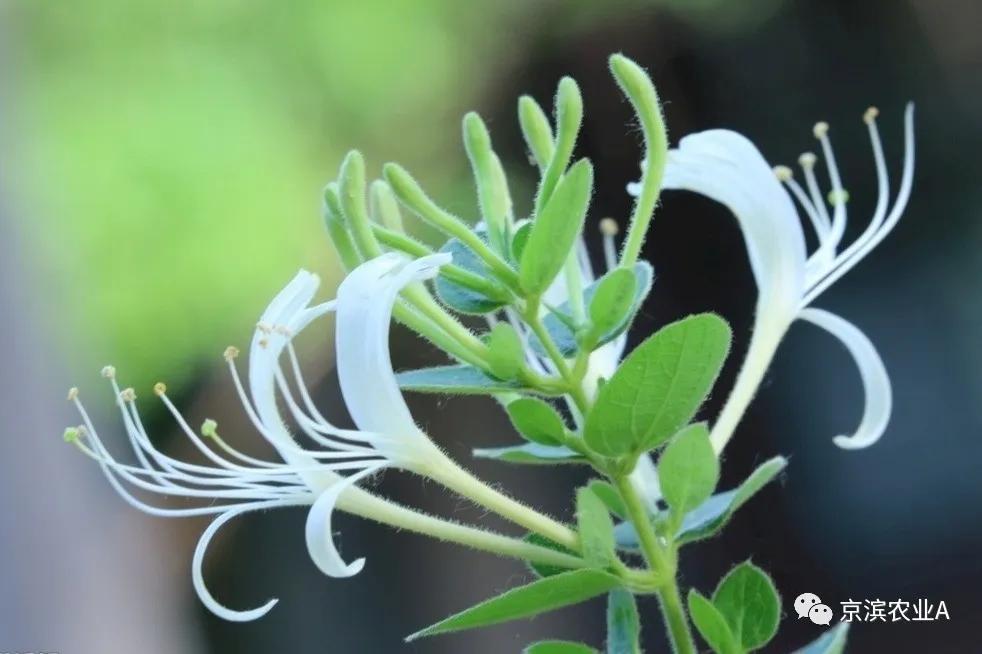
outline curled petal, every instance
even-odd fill
[[[867,447],[876,442],[884,432],[888,424],[892,408],[892,391],[889,377],[882,360],[871,342],[855,325],[832,313],[817,308],[806,308],[800,312],[800,317],[824,329],[842,341],[856,362],[860,373],[865,394],[865,406],[862,420],[856,432],[851,436],[842,435],[835,437],[834,442],[837,446],[847,449],[859,449]]]
[[[334,544],[331,523],[332,514],[341,494],[362,479],[376,473],[387,465],[386,464],[376,465],[339,480],[326,489],[313,504],[308,515],[305,528],[306,543],[312,560],[323,573],[333,578],[344,578],[354,576],[362,570],[365,564],[365,558],[359,558],[349,564],[345,563]]]
[[[389,334],[393,306],[402,290],[410,284],[434,277],[440,266],[450,262],[450,254],[437,254],[411,260],[397,253],[389,253],[366,262],[351,272],[338,288],[336,338],[337,365],[341,390],[350,415],[360,430],[389,435],[408,443],[425,436],[415,424],[396,381],[389,352]]]
[[[215,615],[226,620],[236,622],[245,622],[255,620],[264,616],[278,603],[278,599],[272,599],[262,606],[251,610],[241,611],[232,610],[222,605],[211,595],[205,584],[202,570],[205,553],[215,533],[226,523],[232,519],[247,512],[259,509],[302,505],[297,502],[269,502],[264,504],[239,507],[228,510],[217,517],[203,532],[194,551],[192,562],[192,581],[197,594],[201,602]]]
[[[804,291],[806,259],[804,236],[794,204],[759,151],[748,139],[733,131],[716,129],[693,134],[682,139],[678,148],[670,151],[663,186],[667,189],[682,189],[697,192],[725,205],[736,217],[743,233],[760,297],[759,303],[767,302],[769,311],[780,310],[794,311]]]

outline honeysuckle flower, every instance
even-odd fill
[[[717,129],[690,135],[681,140],[678,148],[670,151],[663,188],[680,189],[698,192],[727,206],[740,223],[758,291],[754,329],[746,358],[733,390],[712,431],[712,441],[717,453],[723,449],[753,396],[784,334],[794,320],[801,318],[824,329],[842,341],[858,364],[865,393],[865,409],[860,425],[851,436],[837,436],[833,441],[842,448],[853,449],[869,446],[881,436],[889,420],[892,402],[890,381],[881,359],[869,339],[849,321],[827,311],[810,307],[820,294],[844,275],[884,239],[896,225],[908,201],[912,185],[914,163],[913,108],[910,104],[905,111],[905,156],[899,189],[891,207],[888,173],[876,124],[877,110],[871,107],[864,116],[871,140],[877,176],[878,200],[872,217],[864,231],[844,249],[840,248],[847,221],[847,198],[834,157],[826,123],[818,123],[813,131],[821,146],[831,184],[830,213],[813,170],[817,157],[809,152],[799,158],[808,191],[795,182],[790,169],[782,166],[772,168],[753,144],[737,132]],[[818,246],[809,257],[795,200],[800,205],[817,236]]]
[[[353,485],[389,466],[424,473],[449,460],[415,424],[397,386],[389,357],[388,338],[392,308],[400,291],[408,285],[432,277],[450,256],[435,255],[412,261],[394,253],[372,260],[353,271],[340,286],[337,300],[310,306],[319,284],[317,276],[302,270],[271,302],[260,319],[249,350],[248,392],[237,372],[235,347],[227,349],[225,357],[245,410],[253,425],[280,457],[279,461],[260,459],[237,450],[219,436],[215,422],[208,420],[198,435],[170,400],[162,383],[153,389],[196,449],[209,461],[207,465],[185,462],[161,452],[153,445],[138,411],[134,390],[119,386],[115,369],[107,366],[102,372],[111,384],[137,464],[122,463],[112,455],[97,432],[74,387],[68,394],[82,416],[83,426],[66,431],[66,437],[97,462],[114,489],[133,506],[153,515],[173,517],[205,515],[217,516],[200,537],[193,559],[193,583],[201,600],[214,614],[234,622],[263,617],[278,600],[248,611],[231,610],[218,603],[208,591],[202,576],[203,557],[215,532],[228,521],[246,512],[283,507],[309,506],[305,538],[312,560],[327,575],[344,578],[358,573],[364,565],[364,558],[345,564],[333,543],[330,520],[335,507],[391,523],[393,514],[405,510]],[[318,317],[336,311],[337,366],[344,400],[358,429],[342,429],[329,422],[315,406],[305,385],[292,339]],[[133,492],[200,500],[195,506],[171,507],[146,501]],[[285,403],[297,428],[318,446],[316,450],[299,445],[279,410],[278,401]],[[286,354],[288,374],[280,363]],[[297,401],[289,376],[300,395]]]

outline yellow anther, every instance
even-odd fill
[[[108,379],[114,379],[116,375],[116,371],[115,367],[111,365],[106,365],[108,366],[103,367],[101,371],[102,376]]]
[[[864,112],[863,119],[866,124],[872,124],[879,115],[879,110],[876,106],[871,106]]]
[[[238,357],[240,352],[238,348],[234,346],[228,346],[225,350],[223,354],[225,360],[229,362]]]
[[[601,233],[606,236],[615,236],[620,232],[619,224],[612,218],[608,217],[601,220],[599,226]]]
[[[823,121],[819,121],[814,125],[813,129],[813,133],[816,138],[820,139],[824,138],[827,134],[829,130],[829,126],[827,122]]]
[[[72,401],[76,400],[79,394],[79,389],[76,387],[71,387],[68,392],[67,397],[68,401]]]
[[[817,160],[816,154],[809,152],[801,154],[798,160],[800,165],[806,168],[810,168],[814,166]]]
[[[778,165],[773,168],[773,171],[778,180],[783,182],[791,180],[793,176],[793,172],[791,168],[783,165]]]
[[[167,387],[163,382],[159,382],[154,385],[153,389],[154,393],[158,396],[162,396],[166,393]]]

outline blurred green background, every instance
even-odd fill
[[[320,220],[320,192],[349,148],[362,149],[374,174],[390,159],[405,164],[441,203],[468,219],[477,213],[459,133],[460,116],[477,108],[489,123],[522,209],[534,180],[514,117],[517,95],[528,92],[547,105],[560,76],[572,74],[584,90],[587,116],[578,152],[598,165],[592,221],[630,210],[623,184],[638,175],[638,133],[605,68],[608,54],[621,50],[650,69],[663,97],[673,142],[689,131],[722,126],[743,130],[776,162],[791,162],[808,147],[812,122],[829,119],[859,232],[874,200],[871,162],[860,115],[869,103],[880,104],[887,156],[895,171],[900,155],[899,112],[907,99],[918,101],[918,171],[913,202],[895,235],[821,301],[860,325],[879,347],[896,387],[895,419],[883,441],[867,452],[842,453],[828,439],[857,421],[860,387],[847,357],[807,329],[793,331],[726,461],[727,487],[773,453],[792,456],[787,485],[768,490],[717,543],[699,546],[684,562],[684,583],[708,589],[730,565],[751,555],[772,572],[786,596],[807,591],[834,598],[947,599],[954,621],[939,628],[855,628],[855,652],[967,652],[978,645],[969,616],[979,613],[982,484],[975,469],[982,454],[982,367],[979,246],[982,46],[976,34],[982,7],[972,0],[663,0],[454,2],[445,0],[130,2],[0,1],[0,368],[0,556],[0,651],[121,652],[513,652],[540,636],[579,638],[599,645],[603,614],[597,605],[483,632],[402,646],[401,635],[522,579],[523,568],[352,521],[341,522],[343,548],[369,555],[367,571],[347,583],[322,578],[305,557],[301,514],[250,516],[214,546],[206,572],[214,594],[238,608],[279,595],[283,603],[259,624],[233,626],[206,615],[191,591],[188,560],[202,523],[148,519],[120,503],[95,470],[57,438],[77,418],[59,402],[66,387],[79,384],[110,438],[118,426],[97,370],[110,361],[144,397],[155,380],[167,380],[194,422],[213,415],[231,428],[239,411],[220,366],[223,347],[246,342],[267,299],[302,266],[324,275],[326,297],[340,276]],[[721,384],[730,384],[749,330],[754,292],[738,230],[723,209],[680,194],[666,196],[644,254],[657,266],[658,282],[631,341],[688,312],[716,309],[734,323],[738,348]],[[492,403],[411,398],[414,414],[460,460],[562,518],[570,518],[569,495],[578,473],[507,470],[469,460],[471,447],[503,444],[510,428]],[[413,479],[392,474],[381,487],[389,495],[466,520],[484,518]],[[815,637],[809,626],[788,620],[768,652],[783,654]],[[393,339],[400,366],[432,362],[432,353],[403,332]],[[319,397],[340,408],[324,343],[317,349]],[[653,605],[644,606],[650,651],[665,648]],[[146,401],[144,410],[165,442],[173,427]],[[710,418],[726,395],[720,390],[706,407]]]

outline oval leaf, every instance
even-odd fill
[[[531,441],[545,445],[554,446],[560,445],[564,442],[566,430],[563,420],[551,405],[539,399],[527,397],[523,397],[508,404],[506,410],[513,425],[522,436]]]
[[[464,395],[482,395],[528,390],[515,381],[500,380],[489,376],[475,367],[464,364],[455,364],[400,372],[396,374],[396,379],[401,389],[419,392]]]
[[[592,166],[585,158],[573,165],[559,183],[540,214],[534,220],[520,260],[519,277],[521,288],[531,295],[541,295],[549,286],[561,270],[582,229],[592,192],[593,176]]]
[[[607,383],[600,389],[595,406],[586,420],[583,438],[594,451],[607,456],[637,454],[657,447],[690,421],[704,400],[716,379],[729,349],[731,333],[727,323],[714,314],[700,314],[686,318],[663,328],[640,344],[625,360]]]
[[[577,509],[576,513],[578,528],[580,534],[583,556],[588,564],[600,567],[607,567],[615,557],[614,528],[613,522],[605,505],[589,488],[580,488],[577,493]]]
[[[703,638],[717,654],[743,654],[723,615],[719,611],[710,601],[695,590],[690,590],[688,597],[688,606],[690,615],[697,630]]]
[[[624,322],[631,312],[638,280],[634,271],[624,268],[618,268],[609,272],[597,282],[596,291],[590,300],[589,309],[592,332],[598,337],[612,330]]]
[[[625,589],[615,589],[608,595],[607,618],[607,654],[640,654],[640,620],[636,602],[634,596]]]
[[[683,516],[709,499],[719,480],[719,462],[710,443],[709,432],[704,422],[686,427],[674,437],[665,449],[658,461],[658,474],[663,495],[675,518],[675,525],[680,524]]]
[[[460,313],[475,315],[482,315],[496,311],[508,303],[507,296],[493,298],[448,279],[445,273],[440,273],[434,282],[434,287],[440,300],[450,308]],[[451,238],[440,248],[440,252],[446,252],[452,255],[454,264],[485,279],[493,279],[489,269],[472,250],[456,238]],[[487,239],[484,232],[475,232],[483,240]]]
[[[748,561],[733,568],[720,583],[713,595],[713,603],[726,620],[736,640],[744,650],[753,650],[761,647],[771,640],[776,633],[780,617],[780,598],[768,574]]]

